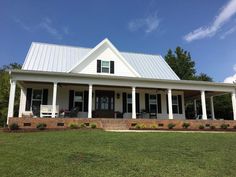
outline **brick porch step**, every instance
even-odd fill
[[[121,119],[121,120],[114,119],[108,120],[110,119],[102,119],[101,121],[103,129],[106,130],[128,130],[129,128],[126,122],[127,121],[125,121]]]

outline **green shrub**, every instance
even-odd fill
[[[71,123],[69,126],[69,128],[73,129],[77,129],[78,128],[78,124],[74,123]]]
[[[213,124],[212,126],[211,124],[210,129],[215,129],[216,128]]]
[[[169,123],[168,126],[169,129],[173,129],[175,126],[175,124],[173,123]]]
[[[14,123],[10,124],[9,128],[11,129],[9,130],[19,130],[19,125],[17,123]]]
[[[86,126],[86,124],[85,123],[81,123],[80,126],[80,128],[85,128]]]
[[[95,129],[97,127],[96,124],[97,123],[93,123],[90,125],[92,129]]]
[[[221,128],[224,129],[226,129],[230,126],[227,124],[221,124]]]
[[[37,129],[42,130],[46,130],[44,129],[48,126],[44,123],[39,123],[38,125],[37,123],[37,127],[36,125]]]
[[[199,129],[204,129],[205,128],[204,125],[199,125]]]
[[[156,126],[158,125],[155,124],[151,125],[152,130],[153,129],[156,129],[158,127]]]
[[[138,124],[136,124],[135,127],[135,129],[140,129],[142,127]]]
[[[183,128],[187,129],[190,125],[188,122],[184,122],[182,125]]]
[[[146,128],[146,125],[145,124],[141,124],[140,127],[142,129]]]

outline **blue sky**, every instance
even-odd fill
[[[127,51],[165,55],[169,48],[173,49],[178,45],[191,52],[192,57],[196,63],[197,71],[206,73],[214,78],[215,81],[223,82],[225,78],[229,77],[228,81],[236,78],[236,0],[206,0],[202,1],[196,0],[183,0],[179,1],[167,0],[134,0],[130,1],[122,0],[101,0],[97,1],[87,0],[82,1],[44,0],[37,1],[27,0],[16,1],[8,0],[0,0],[0,65],[8,64],[12,62],[23,63],[25,57],[32,41],[89,47],[93,47],[102,40],[107,37],[121,51]]]

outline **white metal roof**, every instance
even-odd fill
[[[92,49],[92,48],[75,47],[69,46],[50,44],[33,42],[27,55],[24,63],[22,69],[25,70],[44,71],[51,72],[49,71],[58,72],[67,72],[83,59]],[[120,52],[127,62],[139,73],[141,77],[145,78],[166,79],[175,80],[179,80],[179,78],[174,72],[160,55],[155,55],[132,53],[124,52]]]

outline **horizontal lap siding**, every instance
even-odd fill
[[[59,109],[68,109],[69,101],[69,90],[74,90],[81,91],[88,90],[88,86],[78,86],[72,85],[74,86],[68,85],[63,85],[63,83],[60,87],[58,84],[57,101],[58,106],[59,104]],[[153,90],[147,89],[142,89],[136,88],[136,92],[140,94],[140,111],[144,110],[145,108],[145,93],[152,94],[161,94],[162,107],[162,114],[158,114],[158,118],[166,118],[168,115],[166,111],[166,96],[164,91],[158,91],[154,89]],[[100,87],[94,86],[93,88],[93,92],[96,90],[111,90],[115,91],[115,96],[114,94],[115,100],[115,111],[123,112],[122,100],[122,94],[123,92],[130,93],[132,92],[132,88],[124,88],[120,87],[120,88]],[[32,88],[48,88],[48,104],[52,104],[52,85],[46,85],[32,84],[28,84],[27,87]],[[184,112],[183,110],[183,114],[179,115],[175,114],[174,118],[180,119],[185,118]],[[182,99],[183,97],[183,92],[179,91],[173,91],[173,95],[182,95]],[[93,94],[93,107],[93,111],[95,108],[95,94]],[[21,104],[25,104],[25,101],[21,101]],[[117,94],[119,94],[119,99],[117,98]],[[182,101],[182,105],[184,106],[184,101]]]

